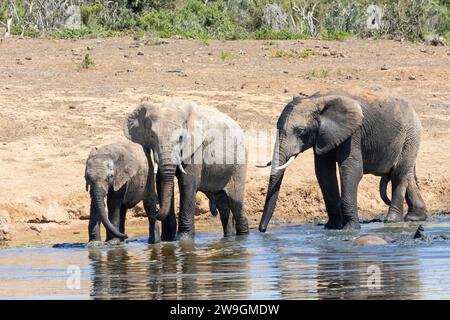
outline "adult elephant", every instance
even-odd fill
[[[286,169],[299,154],[310,148],[314,148],[315,171],[323,196],[329,220],[324,227],[331,229],[360,229],[357,211],[357,189],[363,174],[370,173],[382,177],[380,188],[384,201],[391,205],[384,221],[389,222],[408,220],[426,220],[426,209],[415,179],[415,164],[421,138],[421,125],[418,117],[413,108],[404,100],[398,97],[383,97],[370,92],[353,94],[349,92],[337,90],[338,91],[320,92],[308,97],[296,97],[284,108],[277,122],[277,136],[272,161],[267,164],[272,166],[263,213],[259,227],[260,232],[265,232],[274,211],[281,183]],[[385,195],[385,190],[388,179],[392,181],[392,202]],[[403,219],[403,205],[405,194],[409,209],[407,215]],[[340,191],[336,174],[336,163],[338,164],[340,177]]]
[[[172,99],[159,106],[144,102],[128,116],[124,124],[124,132],[126,137],[135,142],[145,145],[154,145],[160,178],[161,199],[158,220],[164,220],[168,216],[174,192],[174,176],[177,177],[180,194],[180,207],[178,233],[178,238],[194,238],[195,195],[199,191],[203,192],[210,200],[210,206],[218,209],[221,218],[225,236],[231,235],[235,226],[237,235],[248,233],[248,222],[244,212],[244,187],[246,176],[246,154],[243,142],[243,133],[239,125],[233,120],[213,107],[197,105],[192,102],[176,99]],[[234,219],[230,218],[232,212]]]

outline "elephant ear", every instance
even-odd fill
[[[205,130],[203,121],[203,117],[198,109],[199,107],[192,102],[188,102],[185,106],[186,118],[186,124],[185,126],[187,130],[184,139],[184,141],[181,152],[182,152],[181,160],[186,163],[200,163],[201,159],[191,159],[192,155],[200,148],[205,141]]]
[[[319,114],[320,125],[315,147],[316,153],[320,155],[328,152],[337,147],[352,135],[355,131],[359,129],[362,124],[363,116],[362,110],[360,105],[356,100],[342,96],[329,96],[319,99],[319,104],[320,116]]]
[[[124,122],[123,126],[123,130],[125,137],[134,142],[144,145],[145,143],[144,139],[145,131],[150,129],[152,123],[151,112],[152,106],[146,103],[143,103],[128,115]]]
[[[113,187],[114,191],[118,191],[120,189],[132,178],[138,173],[138,165],[137,160],[130,156],[131,157],[121,157],[116,161],[114,165],[115,167],[115,171],[113,183]]]

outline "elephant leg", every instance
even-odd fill
[[[427,218],[427,209],[416,182],[415,179],[410,179],[406,191],[406,201],[408,205],[408,212],[404,219],[406,221],[425,221]]]
[[[408,185],[408,181],[407,177],[401,176],[392,173],[391,179],[392,177],[392,192],[391,203],[389,207],[388,213],[383,222],[398,222],[403,221],[403,205],[405,198],[406,190]]]
[[[224,193],[220,193],[220,194],[216,196],[217,200],[217,207],[219,211],[221,221],[223,229],[224,235],[224,237],[232,236],[232,235],[236,234],[236,229],[234,221],[234,218],[232,214],[230,214],[230,209],[228,196]]]
[[[97,212],[96,212],[94,203],[91,200],[90,211],[90,216],[88,228],[89,240],[89,242],[96,241],[101,241],[100,226],[100,221]]]
[[[156,207],[153,201],[144,200],[144,208],[146,212],[148,218],[149,224],[149,236],[148,243],[151,244],[157,243],[161,241],[160,232],[157,221],[156,216],[155,218],[156,212]]]
[[[228,194],[229,204],[230,209],[233,214],[233,216],[236,228],[236,235],[243,235],[249,233],[249,229],[248,220],[245,214],[243,202],[244,195],[239,192],[235,193],[233,192]]]
[[[314,157],[315,171],[318,182],[321,189],[329,219],[325,226],[326,229],[342,229],[343,225],[343,218],[341,210],[341,202],[336,171],[336,159],[335,152],[332,151],[324,155],[315,155]]]
[[[188,175],[184,175],[183,177],[179,177],[178,180],[180,196],[180,210],[178,218],[178,239],[193,239],[195,234],[195,219],[196,197],[197,190],[198,186],[197,184],[196,177]]]
[[[177,234],[177,224],[176,217],[174,209],[174,198],[172,195],[169,214],[161,223],[161,241],[175,241]],[[158,199],[159,203],[162,203],[161,194],[161,176],[158,170],[156,177],[157,192],[158,194]]]
[[[109,193],[108,191],[107,202],[108,214],[108,218],[113,225],[119,230],[120,229],[121,211],[122,206],[123,194],[120,194],[120,192],[114,192],[110,191]],[[107,243],[115,238],[111,233],[107,231],[106,238]],[[116,238],[118,241],[119,239]]]
[[[125,224],[127,209],[126,207],[122,205],[120,211],[120,217],[119,230],[120,232],[125,234]]]

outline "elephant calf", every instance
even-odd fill
[[[392,96],[388,97],[381,96],[368,92],[356,94],[344,91],[318,92],[310,97],[295,97],[283,110],[278,120],[277,127],[278,133],[271,163],[272,167],[263,214],[258,229],[264,233],[273,213],[286,167],[290,165],[297,155],[310,148],[314,148],[315,171],[323,196],[329,219],[325,227],[331,229],[360,229],[357,211],[357,189],[363,174],[373,174],[381,177],[380,190],[383,200],[390,205],[385,221],[390,222],[408,220],[426,220],[426,208],[417,185],[415,174],[415,165],[421,138],[421,126],[419,118],[411,105],[401,98]],[[392,183],[392,201],[385,194],[386,185],[389,179]],[[409,213],[403,218],[403,206],[405,195]],[[340,177],[340,190],[336,174],[336,163],[338,164]]]
[[[157,201],[155,189],[153,164],[149,156],[140,145],[129,142],[112,144],[92,149],[86,163],[85,175],[86,183],[86,191],[90,190],[91,202],[89,228],[89,241],[100,241],[100,220],[107,230],[107,241],[128,238],[125,234],[125,218],[127,210],[133,207],[142,201],[149,220],[149,243],[157,242],[159,238],[155,217],[157,212],[156,207]],[[108,217],[106,216],[104,200],[107,196]]]

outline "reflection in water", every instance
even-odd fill
[[[91,294],[92,298],[109,299],[132,297],[142,299],[204,299],[232,297],[239,298],[246,298],[246,287],[248,287],[248,270],[249,264],[245,247],[234,247],[231,240],[224,239],[205,246],[197,245],[191,242],[187,243],[166,243],[153,245],[142,251],[131,250],[125,247],[111,249],[106,252],[102,250],[90,250],[89,255],[93,269]]]
[[[326,231],[319,227],[304,226],[280,228],[265,234],[254,232],[247,236],[225,239],[216,234],[199,233],[195,242],[174,242],[148,245],[145,239],[136,239],[118,247],[90,249],[84,247],[64,246],[60,249],[40,248],[29,248],[0,250],[0,298],[52,298],[134,299],[394,299],[450,298],[450,241],[430,241],[426,242],[413,240],[409,226],[385,227],[379,223],[364,226],[364,233],[381,233],[399,241],[383,246],[353,247],[350,242],[356,234],[339,231]],[[449,218],[425,224],[425,230],[430,234],[450,234]],[[80,288],[67,287],[67,269],[69,265],[80,266]]]

